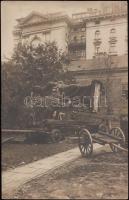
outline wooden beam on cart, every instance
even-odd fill
[[[30,129],[26,130],[16,129],[2,129],[2,133],[20,133],[18,134],[23,133],[36,133],[37,131],[40,132],[44,132],[43,129]]]
[[[8,137],[10,138],[6,138],[2,140],[2,144],[6,143],[7,142],[11,141],[15,138],[13,137]]]
[[[112,143],[111,142],[112,145],[123,151],[128,152],[128,149],[126,149],[116,144]]]

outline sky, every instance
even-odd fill
[[[43,14],[55,12],[66,12],[70,17],[72,13],[87,11],[87,8],[98,8],[99,10],[101,3],[101,1],[2,1],[1,4],[1,43],[2,47],[1,54],[2,60],[6,55],[9,59],[13,51],[14,44],[14,40],[12,32],[13,32],[14,28],[14,27],[17,23],[16,19],[20,18],[25,17],[33,11],[35,11],[39,12]]]

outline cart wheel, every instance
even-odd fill
[[[53,129],[51,132],[51,136],[52,142],[57,143],[55,142],[60,142],[63,138],[63,136],[60,130],[58,129]]]
[[[90,157],[93,151],[93,147],[92,138],[90,132],[86,129],[82,129],[79,133],[79,148],[81,153],[83,157]]]
[[[125,143],[125,136],[122,130],[120,129],[122,128],[116,127],[115,127],[111,129],[110,134],[113,136],[117,137],[119,141],[120,139],[120,142],[116,144],[119,146],[123,146]],[[111,149],[113,152],[117,152],[121,150],[119,149],[115,146],[113,144],[109,144]]]

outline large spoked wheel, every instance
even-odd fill
[[[51,139],[53,143],[56,143],[61,141],[62,139],[63,141],[63,135],[59,129],[53,129],[51,132]]]
[[[82,129],[79,133],[79,148],[81,153],[83,157],[90,157],[93,152],[93,145],[92,138],[90,132],[86,129]]]
[[[110,132],[111,135],[116,137],[118,140],[118,141],[117,145],[120,146],[124,146],[125,144],[125,136],[122,130],[120,129],[122,128],[116,127],[114,128],[112,128]],[[111,149],[113,152],[117,152],[121,150],[119,149],[115,146],[113,144],[109,144]]]

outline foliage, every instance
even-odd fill
[[[39,44],[36,48],[34,45],[28,44],[23,44],[19,43],[16,48],[12,57],[12,58],[15,64],[19,66],[24,74],[25,81],[27,85],[25,85],[30,87],[28,88],[32,88],[33,85],[43,85],[47,83],[47,82],[60,80],[63,74],[64,74],[63,65],[68,62],[68,59],[66,59],[66,55],[60,51],[58,49],[54,41],[52,43]]]
[[[25,107],[23,103],[25,97],[33,90],[34,86],[43,87],[49,85],[49,83],[61,81],[69,83],[73,80],[74,81],[73,77],[69,73],[64,70],[63,66],[69,64],[69,60],[66,54],[60,51],[54,42],[51,43],[47,43],[38,45],[37,47],[30,44],[25,44],[19,43],[15,48],[12,57],[9,61],[2,63],[2,126],[7,127],[26,126],[28,110]]]

